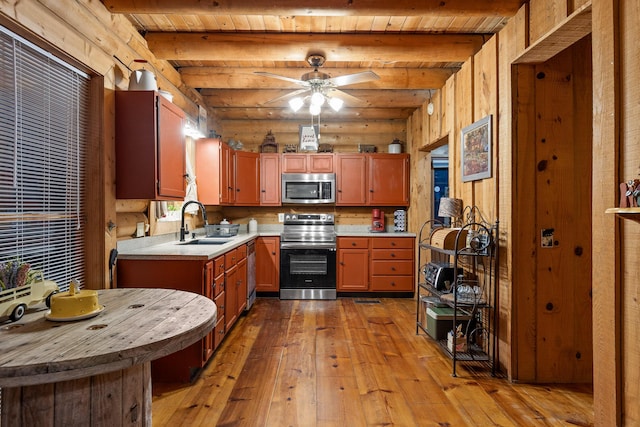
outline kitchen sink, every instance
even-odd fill
[[[232,238],[207,237],[206,237],[201,238],[191,239],[184,242],[178,242],[177,245],[221,245],[226,243],[232,240]]]

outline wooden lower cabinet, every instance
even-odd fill
[[[122,259],[118,260],[117,277],[118,288],[158,288],[183,290],[201,294],[213,299],[217,307],[217,321],[213,330],[201,340],[182,350],[151,362],[153,382],[189,382],[197,375],[213,354],[246,307],[247,281],[247,273],[246,245],[242,245],[212,260],[132,260]]]
[[[256,292],[278,292],[279,290],[280,241],[279,236],[266,236],[264,237],[258,237],[256,241]]]
[[[338,252],[337,273],[337,292],[410,292],[414,290],[414,237],[375,237],[371,238],[359,237],[339,237],[337,243]]]
[[[414,247],[415,239],[412,237],[381,237],[371,239],[371,261],[370,265],[371,277],[370,290],[377,292],[408,292],[414,290]]]
[[[339,237],[337,241],[337,291],[350,292],[356,292],[367,291],[369,287],[369,238]]]

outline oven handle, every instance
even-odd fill
[[[290,242],[280,242],[280,249],[328,249],[336,252],[336,243],[312,243]]]

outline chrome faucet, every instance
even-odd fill
[[[202,214],[205,226],[208,225],[206,211],[204,206],[200,201],[191,200],[184,203],[182,207],[181,214],[180,241],[181,242],[185,241],[185,237],[186,233],[184,218],[185,212],[185,208],[189,205],[194,203],[198,205]]]

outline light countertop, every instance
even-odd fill
[[[239,246],[259,237],[280,236],[282,230],[282,226],[259,228],[257,233],[241,232],[236,236],[230,237],[228,242],[221,244],[181,244],[176,236],[172,234],[167,235],[126,240],[118,242],[118,258],[134,260],[149,259],[182,260],[207,260],[215,258]],[[337,237],[416,237],[415,233],[390,231],[384,232],[371,232],[367,226],[336,226]],[[186,242],[191,241],[192,237],[187,237]]]

